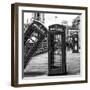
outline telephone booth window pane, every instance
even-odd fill
[[[37,42],[39,37],[40,37],[39,33],[34,31],[31,36],[30,38],[33,42]]]
[[[35,32],[31,35],[38,37],[38,33]]]
[[[77,43],[75,46],[75,50],[77,50]]]
[[[36,37],[32,36],[31,39],[35,42],[39,41],[38,40]]]
[[[29,43],[35,43],[30,39],[29,39]]]
[[[77,41],[77,38],[75,38],[75,41]]]
[[[32,33],[32,36],[34,36],[38,38],[40,37],[40,33],[35,31]]]
[[[62,42],[61,39],[61,35],[54,35],[54,66],[58,67],[58,65],[59,67],[62,62],[62,53],[61,46]]]

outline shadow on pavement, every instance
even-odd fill
[[[44,75],[46,74],[43,72],[36,72],[32,71],[34,72],[25,72],[24,75],[26,77],[31,77],[29,76],[34,77]]]

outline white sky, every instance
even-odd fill
[[[64,14],[55,14],[45,13],[45,23],[44,24],[47,28],[49,25],[56,24],[62,24],[60,23],[64,20],[67,21],[69,26],[73,25],[72,24],[73,19],[75,19],[78,15]],[[32,22],[30,21],[32,17],[32,13],[24,13],[24,23],[27,23],[27,19],[28,19],[28,23]],[[58,18],[55,18],[56,17]]]

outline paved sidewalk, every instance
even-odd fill
[[[41,75],[47,75],[48,73],[48,53],[44,53],[33,57],[32,58],[28,64],[25,70],[23,71],[28,72],[27,75],[28,76],[41,76],[39,75],[43,76]],[[80,73],[80,53],[76,53],[68,52],[66,54],[66,61],[67,71],[67,75],[76,75]]]

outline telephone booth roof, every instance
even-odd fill
[[[37,20],[35,20],[32,22],[38,25],[41,25],[43,29],[47,32],[47,29],[44,24]]]
[[[56,24],[52,24],[54,25],[50,25],[49,28],[50,32],[51,30],[53,31],[54,30],[64,32],[66,27],[64,25]],[[52,29],[52,28],[53,28],[54,29]]]
[[[49,28],[54,28],[55,26],[65,28],[65,26],[64,25],[56,24],[52,24],[54,25],[50,25]]]

